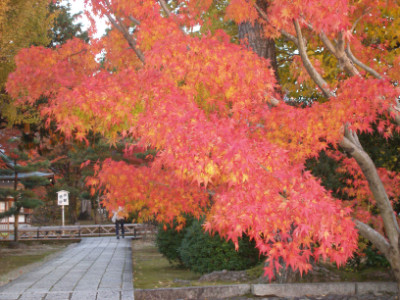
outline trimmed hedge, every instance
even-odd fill
[[[239,240],[239,250],[236,252],[234,245],[231,241],[228,242],[216,234],[212,236],[203,230],[201,221],[193,220],[191,226],[187,227],[185,235],[178,250],[180,258],[184,265],[193,271],[202,274],[220,270],[243,270],[252,267],[259,263],[262,258],[255,246],[254,241],[249,241],[249,237],[244,237]]]
[[[189,217],[190,218],[186,218],[186,226],[181,230],[179,232],[175,229],[178,224],[174,221],[173,225],[163,223],[159,224],[157,233],[156,238],[156,245],[160,253],[166,257],[170,263],[177,263],[183,265],[180,255],[178,250],[186,233],[187,228],[191,225],[193,219]]]

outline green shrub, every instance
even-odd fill
[[[181,245],[181,243],[185,235],[187,227],[191,225],[192,219],[191,217],[186,217],[186,226],[178,232],[175,228],[176,228],[177,224],[175,221],[172,225],[166,224],[163,223],[159,224],[157,233],[156,238],[156,245],[160,253],[166,257],[170,263],[177,263],[181,265],[183,264],[179,254],[178,249]]]
[[[178,250],[181,259],[185,266],[198,273],[207,273],[219,270],[243,270],[256,265],[260,260],[261,258],[258,251],[255,247],[254,241],[250,242],[248,237],[245,237],[239,240],[239,251],[236,251],[234,245],[231,241],[228,242],[223,239],[217,234],[212,236],[205,232],[204,232],[201,221],[194,220],[191,225],[192,226],[187,227],[185,235]]]
[[[367,245],[363,245],[364,247],[361,253],[355,253],[353,257],[348,260],[345,266],[346,271],[358,272],[364,270],[368,268],[390,268],[390,265],[385,256],[378,251],[369,241]]]
[[[390,266],[389,262],[387,260],[383,254],[379,253],[379,252],[376,248],[371,245],[370,243],[364,251],[367,257],[366,264],[367,267],[384,267],[389,268]]]

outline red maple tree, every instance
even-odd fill
[[[202,26],[202,14],[211,6],[211,1],[191,0],[181,1],[172,12],[165,1],[87,0],[94,14],[107,17],[113,28],[107,36],[88,44],[76,39],[54,50],[38,47],[22,50],[16,59],[17,69],[9,78],[7,89],[20,105],[32,105],[42,96],[47,96],[48,103],[40,105],[43,117],[55,120],[64,135],[82,139],[90,132],[100,133],[113,141],[121,137],[132,142],[127,148],[127,157],[132,147],[152,148],[158,151],[153,161],[140,166],[108,160],[98,167],[98,175],[88,183],[106,190],[105,205],[111,209],[121,205],[140,212],[142,218],[156,216],[157,220],[170,222],[175,218],[184,224],[183,214],[207,215],[206,229],[217,232],[234,242],[245,233],[255,240],[258,248],[267,258],[265,273],[271,277],[282,261],[295,270],[309,271],[311,260],[328,259],[340,265],[350,258],[357,247],[358,232],[369,240],[387,257],[400,283],[399,224],[390,202],[398,196],[398,191],[386,188],[398,183],[399,175],[383,170],[378,171],[360,143],[357,134],[371,132],[374,125],[385,138],[398,129],[400,124],[397,86],[399,59],[396,46],[387,41],[391,28],[390,17],[400,9],[395,2],[383,0],[353,1],[348,0],[256,1],[231,0],[226,16],[238,22],[259,23],[266,38],[282,37],[297,47],[299,72],[314,82],[322,100],[304,108],[290,106],[280,89],[270,62],[242,46],[231,43],[229,35],[220,30],[197,37],[189,33],[194,26]],[[348,155],[343,168],[353,173],[357,196],[351,207],[335,198],[304,168],[304,162],[328,148],[343,148]],[[309,57],[309,48],[315,48],[335,61],[336,75],[333,80],[323,76],[324,62]],[[387,27],[380,44],[374,43],[367,34],[382,23]],[[381,215],[373,217],[363,204],[366,200],[376,205]],[[101,52],[104,56],[100,65],[94,58]]]

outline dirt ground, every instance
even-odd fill
[[[61,251],[70,245],[70,243],[47,243],[35,242],[27,243],[23,242],[17,244],[13,242],[7,243],[0,243],[0,286],[4,285],[24,274],[37,268],[50,259],[56,256]]]

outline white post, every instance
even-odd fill
[[[68,196],[69,192],[64,190],[62,190],[57,192],[58,204],[59,205],[62,207],[62,227],[66,226],[65,225],[65,219],[64,210],[65,210],[64,206],[69,204],[69,198]],[[62,231],[62,235],[64,235],[64,231]]]
[[[60,206],[62,207],[62,227],[66,226],[65,225],[64,209],[64,205]]]

